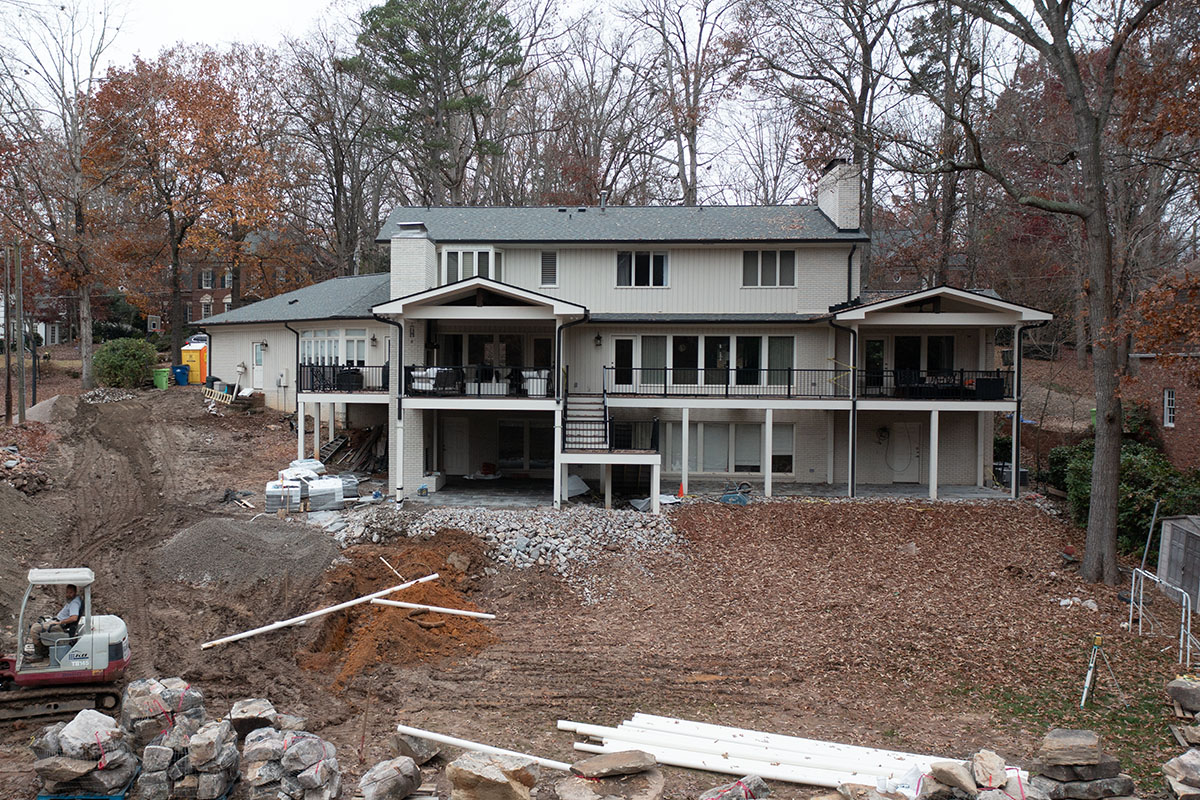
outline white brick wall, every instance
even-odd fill
[[[860,170],[857,165],[837,164],[822,176],[818,184],[818,207],[842,230],[857,229],[860,225],[859,215],[860,197]]]

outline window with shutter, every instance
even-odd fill
[[[553,251],[542,251],[541,256],[540,279],[540,286],[545,287],[552,287],[557,286],[557,252]]]

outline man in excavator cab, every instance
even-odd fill
[[[30,643],[24,649],[39,661],[49,658],[49,645],[46,640],[51,642],[74,637],[82,612],[82,600],[75,585],[69,584],[65,586],[66,594],[66,602],[55,617],[43,617],[30,626]]]

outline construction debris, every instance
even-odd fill
[[[559,800],[652,800],[661,800],[664,794],[665,784],[665,777],[659,769],[653,768],[633,774],[591,779],[573,775],[557,781],[554,788]]]
[[[762,800],[771,794],[770,789],[762,778],[756,775],[750,775],[728,784],[716,787],[701,794],[698,800]]]
[[[135,751],[140,751],[152,743],[161,743],[166,738],[186,746],[187,739],[205,723],[206,715],[203,693],[179,677],[158,679],[152,678],[131,681],[123,692],[121,707],[121,727],[128,742]]]
[[[298,800],[333,800],[341,794],[341,777],[334,745],[311,733],[293,731],[282,735],[282,754],[279,760],[278,794]],[[263,762],[258,774],[260,779],[267,774],[275,774],[272,761]],[[266,798],[274,795],[251,792],[251,798]],[[269,736],[263,731],[263,737]]]
[[[139,764],[126,743],[116,720],[95,710],[88,709],[79,712],[72,721],[43,728],[35,738],[33,750],[38,759],[32,767],[42,781],[44,794],[112,794],[128,786],[136,774]]]
[[[1131,796],[1135,790],[1131,776],[1120,773],[1120,765],[1117,758],[1104,754],[1099,737],[1093,731],[1054,729],[1045,738],[1037,754],[1037,771],[1026,790],[1032,789],[1053,800],[1102,800],[1106,798]]]

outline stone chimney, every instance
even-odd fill
[[[861,171],[858,166],[850,164],[845,159],[832,159],[818,182],[817,191],[818,208],[841,230],[857,230],[860,226],[860,215]]]
[[[425,226],[422,222],[398,223],[397,232],[391,237],[390,262],[390,298],[398,298],[435,287],[438,282],[438,267],[436,246],[429,236]]]

